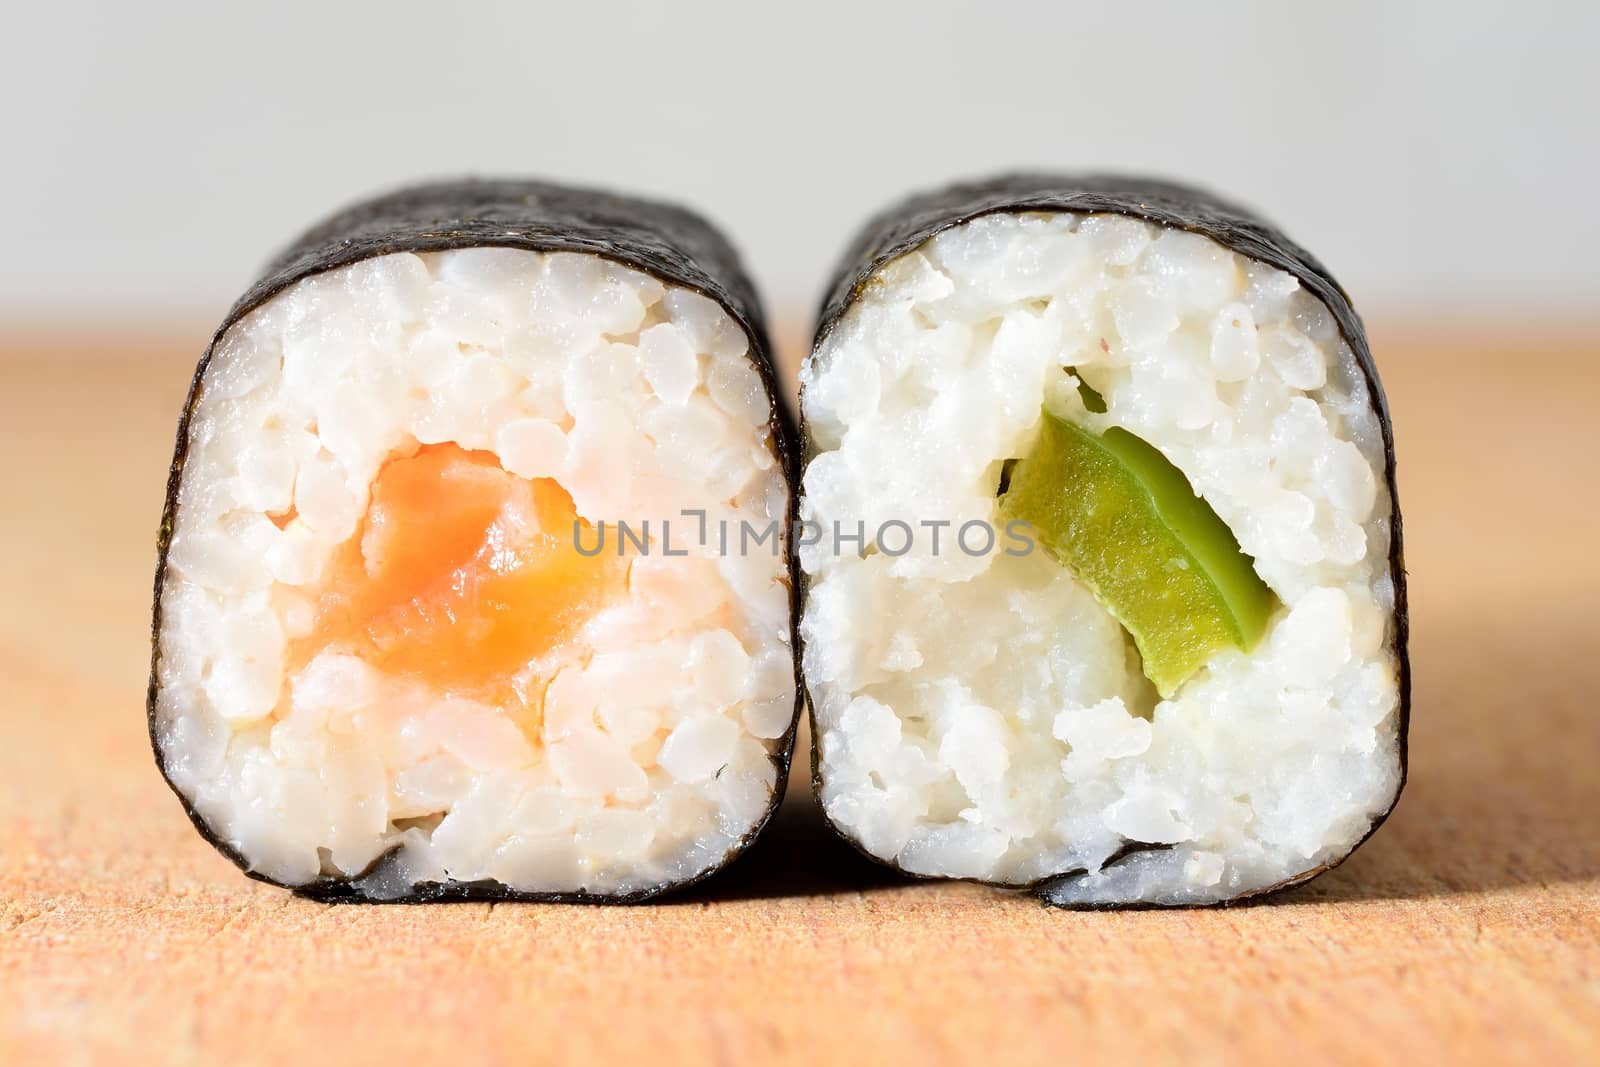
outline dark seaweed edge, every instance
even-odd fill
[[[1326,306],[1354,354],[1379,422],[1384,454],[1384,478],[1391,500],[1389,569],[1394,588],[1394,651],[1398,667],[1397,757],[1400,777],[1386,808],[1374,818],[1366,833],[1340,856],[1268,886],[1213,901],[1112,901],[1057,904],[1043,895],[1051,887],[1087,873],[1072,870],[1025,883],[983,882],[997,887],[1034,892],[1047,907],[1083,911],[1171,909],[1246,905],[1303,884],[1343,863],[1379,830],[1397,805],[1407,780],[1411,690],[1408,605],[1393,431],[1389,407],[1361,320],[1346,292],[1314,255],[1246,208],[1196,187],[1158,179],[1107,174],[1073,175],[1019,173],[952,185],[942,190],[912,195],[875,215],[857,232],[835,269],[820,310],[811,350],[814,355],[881,268],[946,230],[989,214],[1051,213],[1120,214],[1206,236],[1234,252],[1289,273]],[[938,878],[907,871],[896,861],[875,856],[830,817],[822,800],[823,778],[815,709],[808,686],[802,686],[811,727],[812,790],[825,823],[835,834],[871,860],[915,878]],[[801,497],[804,471],[816,452],[802,406],[799,415]],[[810,582],[802,570],[798,590],[802,617]],[[1120,849],[1101,869],[1150,846]],[[803,657],[803,637],[795,652]]]
[[[352,205],[312,228],[281,253],[227,313],[197,363],[179,420],[158,535],[151,631],[151,668],[146,699],[147,726],[157,767],[201,837],[249,877],[325,903],[413,904],[449,901],[638,904],[708,879],[743,855],[771,822],[785,794],[804,697],[799,655],[799,566],[793,543],[798,519],[798,428],[795,412],[779,382],[768,332],[756,290],[732,245],[705,218],[678,206],[599,191],[532,181],[470,178],[411,186]],[[520,891],[494,880],[415,883],[406,895],[376,897],[354,883],[385,861],[387,851],[355,877],[321,877],[301,885],[288,884],[252,869],[246,856],[214,830],[171,778],[157,726],[162,596],[194,409],[201,394],[203,376],[220,341],[242,318],[301,280],[371,258],[399,252],[434,252],[472,247],[503,247],[535,252],[579,252],[599,256],[712,299],[730,315],[749,340],[748,356],[767,391],[773,445],[789,494],[783,541],[789,580],[790,626],[796,688],[795,712],[770,756],[776,775],[769,804],[760,818],[714,863],[692,876],[622,893]]]

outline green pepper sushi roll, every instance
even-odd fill
[[[201,360],[180,423],[159,540],[148,722],[159,767],[202,833],[250,875],[327,900],[541,899],[638,900],[712,874],[752,841],[781,798],[798,714],[790,543],[793,431],[780,401],[757,299],[731,248],[708,223],[675,207],[531,182],[463,181],[412,188],[353,207],[303,236],[234,307]],[[761,551],[727,552],[716,533],[731,524],[761,531]]]
[[[1362,327],[1346,295],[1312,256],[1245,211],[1190,188],[1143,180],[1023,175],[917,196],[873,219],[851,246],[824,306],[814,346],[802,369],[802,666],[813,723],[815,788],[831,825],[868,855],[914,874],[1028,887],[1060,906],[1192,905],[1232,902],[1301,882],[1341,861],[1385,819],[1403,786],[1409,679],[1405,590],[1390,418]]]

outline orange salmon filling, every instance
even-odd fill
[[[628,563],[613,552],[585,557],[574,548],[576,510],[568,493],[553,479],[523,479],[504,470],[493,454],[441,443],[422,447],[414,456],[387,461],[372,484],[370,507],[356,535],[342,546],[332,563],[313,631],[290,652],[296,668],[327,648],[353,653],[384,672],[415,678],[442,692],[463,692],[494,703],[538,704],[541,695],[517,690],[512,677],[571,638],[589,618],[624,593]],[[583,544],[594,545],[596,536],[587,523],[579,523]]]

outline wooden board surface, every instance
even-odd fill
[[[143,712],[152,547],[172,429],[200,335],[5,340],[0,363],[0,697],[0,1064],[45,1063],[494,1062],[812,1063],[983,1060],[1001,1063],[1600,1062],[1600,714],[1600,574],[1596,478],[1600,333],[1376,329],[1375,345],[1395,409],[1413,596],[1415,689],[1412,781],[1388,826],[1340,870],[1266,905],[1217,912],[1052,913],[1029,899],[972,886],[903,882],[826,836],[805,790],[792,793],[773,829],[737,867],[689,895],[631,908],[537,906],[325,907],[246,880],[196,836],[150,762]]]

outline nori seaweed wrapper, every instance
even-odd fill
[[[1380,425],[1384,454],[1384,478],[1392,505],[1389,571],[1394,587],[1394,650],[1398,666],[1398,750],[1400,781],[1389,809],[1376,818],[1365,836],[1342,857],[1290,879],[1216,903],[1233,905],[1301,884],[1340,864],[1374,833],[1390,815],[1406,780],[1410,702],[1409,623],[1393,433],[1389,409],[1361,320],[1344,289],[1312,254],[1247,209],[1199,189],[1167,181],[1129,176],[1022,173],[954,185],[938,191],[913,195],[871,218],[851,240],[826,290],[813,342],[813,352],[823,343],[878,270],[894,259],[917,248],[940,233],[982,216],[1000,213],[1059,212],[1120,214],[1202,235],[1235,252],[1288,273],[1328,308],[1358,362]],[[820,806],[822,786],[814,706],[811,713],[813,789]],[[809,462],[815,449],[802,412],[800,423],[802,463]],[[1167,847],[1129,842],[1106,866],[1141,851]],[[1026,887],[1043,893],[1050,885],[1086,872],[1064,872]],[[1085,909],[1160,907],[1169,905],[1136,903],[1069,905]],[[829,820],[833,829],[864,854],[881,863],[896,864],[871,855]],[[799,596],[803,607],[807,587],[802,574]]]
[[[465,179],[413,186],[352,205],[306,232],[279,256],[231,308],[198,362],[180,420],[159,532],[152,630],[152,666],[147,698],[148,725],[158,767],[202,836],[253,879],[282,884],[250,869],[247,858],[217,836],[170,778],[157,732],[162,592],[188,443],[190,421],[211,356],[227,331],[252,311],[303,279],[374,257],[403,252],[421,253],[480,247],[593,254],[636,269],[670,285],[700,292],[720,305],[749,338],[749,357],[771,401],[769,426],[790,499],[783,538],[790,588],[791,642],[795,651],[796,713],[772,756],[777,775],[770,804],[760,820],[716,865],[690,878],[625,894],[523,893],[496,881],[424,883],[402,896],[372,896],[350,878],[325,876],[302,886],[284,886],[301,895],[328,902],[534,901],[557,902],[634,903],[698,882],[716,873],[747,849],[770,821],[784,794],[803,695],[799,680],[798,563],[791,546],[798,513],[798,434],[793,413],[780,386],[760,302],[733,246],[707,220],[678,206],[599,191],[527,180]]]

